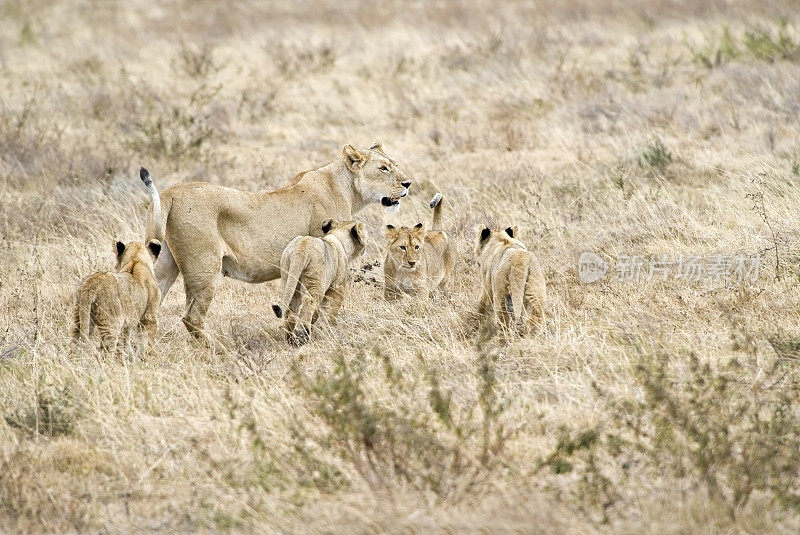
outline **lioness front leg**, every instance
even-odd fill
[[[217,345],[209,338],[204,329],[204,320],[214,296],[217,271],[207,270],[200,275],[195,275],[184,273],[184,281],[187,309],[182,319],[188,331],[197,339],[210,347],[214,347]]]

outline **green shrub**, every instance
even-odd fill
[[[752,57],[758,60],[773,62],[779,60],[796,61],[800,60],[800,40],[795,39],[789,31],[788,23],[784,20],[782,20],[776,32],[766,28],[759,28],[745,32],[744,37],[744,43],[745,47]]]
[[[39,435],[50,437],[71,434],[74,428],[77,413],[74,401],[68,387],[43,386],[43,380],[40,380],[35,392],[35,397],[32,404],[26,404],[8,413],[3,417],[9,426],[20,430],[34,438]]]
[[[565,430],[551,454],[541,462],[541,467],[549,467],[557,474],[578,471],[582,483],[576,492],[582,502],[608,519],[608,510],[622,495],[642,491],[634,488],[628,472],[632,462],[640,463],[641,477],[654,481],[666,474],[685,482],[684,488],[701,488],[711,501],[721,505],[734,519],[755,493],[764,494],[782,508],[800,512],[800,418],[800,400],[797,395],[800,373],[778,360],[767,369],[754,369],[754,364],[743,365],[735,359],[717,367],[702,361],[693,353],[678,356],[638,350],[632,375],[642,397],[615,400],[608,403],[609,419],[599,428],[588,430]],[[598,389],[603,398],[609,397]]]
[[[648,143],[640,154],[637,159],[638,164],[641,168],[650,170],[654,172],[662,172],[673,160],[672,154],[666,147],[660,139],[655,138]]]
[[[368,380],[366,363],[370,360],[364,353],[353,359],[336,354],[334,373],[319,373],[311,378],[295,367],[295,381],[308,400],[306,408],[323,426],[323,433],[298,428],[296,439],[300,445],[314,444],[333,450],[373,488],[389,488],[401,482],[418,489],[432,491],[441,497],[454,496],[482,480],[498,466],[505,466],[503,459],[504,446],[513,433],[506,430],[502,419],[509,403],[499,399],[496,390],[496,355],[488,352],[479,357],[475,371],[479,386],[473,401],[461,405],[454,402],[451,393],[441,387],[437,372],[419,357],[425,369],[424,386],[394,369],[388,356],[376,353],[384,369],[378,383],[390,391],[390,396],[378,396]]]

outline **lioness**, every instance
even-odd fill
[[[546,290],[544,275],[537,259],[516,237],[518,233],[517,227],[509,227],[505,229],[482,228],[478,234],[476,253],[480,265],[483,291],[479,304],[479,314],[486,315],[492,310],[494,317],[507,327],[514,327],[525,333],[532,327],[538,328],[544,325],[544,313]]]
[[[146,246],[138,242],[132,242],[126,245],[120,241],[115,244],[117,260],[115,272],[97,272],[84,279],[78,290],[74,312],[74,323],[72,338],[74,342],[87,340],[94,327],[99,330],[102,350],[109,352],[121,351],[127,344],[131,328],[141,326],[147,334],[147,344],[152,345],[156,334],[157,322],[156,312],[160,301],[161,293],[154,276],[153,265],[161,250],[161,244],[156,240],[150,240]]]
[[[433,213],[431,230],[427,232],[424,223],[419,223],[412,228],[404,226],[397,228],[392,225],[386,225],[385,234],[388,245],[384,265],[384,295],[387,300],[397,299],[402,293],[416,294],[423,292],[427,294],[447,285],[451,277],[455,261],[448,234],[441,229],[441,193],[436,193],[430,203]]]
[[[321,309],[329,322],[333,323],[343,301],[349,276],[349,263],[364,251],[364,224],[351,221],[341,223],[330,219],[321,228],[326,233],[324,237],[300,236],[294,238],[287,246],[281,255],[281,273],[282,295],[279,303],[271,306],[277,318],[285,317],[285,329],[298,345],[307,341],[311,325]]]
[[[183,182],[165,189],[160,197],[146,169],[140,171],[141,179],[149,189],[152,201],[148,216],[148,237],[160,239],[165,246],[155,266],[155,273],[163,298],[179,274],[183,275],[187,307],[183,321],[189,332],[199,338],[206,338],[203,332],[204,319],[214,295],[218,274],[252,283],[266,282],[280,277],[279,261],[284,248],[295,236],[316,233],[326,219],[351,220],[353,215],[369,204],[378,203],[391,210],[407,195],[411,181],[392,158],[387,155],[379,142],[369,149],[360,151],[347,144],[342,148],[342,157],[322,167],[297,175],[288,186],[274,191],[246,192],[202,182]]]

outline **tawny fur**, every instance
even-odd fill
[[[455,256],[448,234],[441,229],[441,207],[442,195],[438,192],[429,203],[433,209],[432,229],[428,232],[422,222],[411,228],[404,226],[397,228],[391,225],[386,226],[385,234],[387,242],[387,251],[384,263],[384,297],[390,300],[398,298],[403,293],[428,295],[432,292],[446,289],[451,279],[455,263]]]
[[[161,293],[154,276],[153,264],[160,251],[160,242],[152,239],[146,246],[138,242],[126,244],[117,243],[117,263],[115,272],[98,272],[84,279],[77,292],[74,312],[73,341],[87,341],[94,327],[99,331],[102,350],[111,353],[120,352],[128,343],[131,329],[140,327],[146,332],[146,347],[154,343],[157,327],[157,309],[160,301]]]
[[[281,300],[272,307],[277,317],[285,317],[285,329],[291,340],[300,344],[306,342],[312,325],[321,311],[329,323],[333,325],[344,298],[349,276],[349,264],[364,251],[364,224],[351,221],[340,223],[332,220],[322,226],[330,231],[323,237],[298,236],[288,244],[281,256]]]
[[[322,167],[298,174],[286,187],[274,191],[246,192],[202,182],[185,182],[167,188],[159,195],[148,176],[146,181],[153,201],[149,210],[147,236],[163,241],[164,249],[155,266],[155,275],[164,298],[179,274],[183,275],[187,306],[183,321],[189,331],[199,338],[206,338],[203,332],[204,320],[213,298],[219,274],[251,283],[260,283],[280,277],[280,258],[287,244],[296,236],[317,234],[325,219],[351,220],[353,215],[369,204],[378,203],[392,210],[408,192],[411,180],[377,142],[371,149],[357,150],[349,145],[344,146],[342,157]]]
[[[507,328],[513,328],[522,334],[543,328],[545,315],[546,285],[541,266],[535,256],[516,238],[518,231],[516,227],[510,227],[506,229],[481,229],[478,234],[476,253],[479,262],[483,289],[479,304],[479,313],[494,319]]]

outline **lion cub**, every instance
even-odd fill
[[[495,229],[483,228],[479,233],[475,252],[480,265],[483,291],[479,304],[479,313],[486,316],[492,309],[494,317],[507,327],[514,327],[525,333],[532,327],[539,328],[544,325],[544,313],[546,293],[545,279],[541,268],[535,256],[516,237],[518,233],[517,226],[504,229]]]
[[[448,234],[441,229],[441,193],[436,193],[429,204],[433,209],[432,228],[427,232],[424,223],[419,223],[412,228],[387,225],[385,235],[388,243],[388,247],[384,265],[384,295],[387,300],[397,299],[402,293],[417,294],[423,293],[427,294],[437,289],[446,287],[450,280],[454,266],[455,260]]]
[[[280,262],[282,293],[280,303],[271,306],[277,318],[285,317],[285,328],[291,341],[299,345],[307,342],[311,325],[316,321],[320,308],[330,322],[334,321],[343,301],[349,276],[349,263],[361,254],[365,247],[364,225],[353,221],[343,222],[328,219],[321,228],[325,234],[322,238],[307,236],[296,236],[283,251]]]
[[[115,272],[97,272],[84,279],[77,293],[72,334],[73,341],[86,341],[95,326],[99,330],[102,350],[109,352],[122,352],[122,348],[127,345],[130,331],[134,327],[142,326],[147,335],[146,344],[153,345],[157,327],[156,313],[160,301],[161,293],[155,279],[153,265],[161,250],[161,243],[157,240],[151,240],[145,245],[139,242],[123,243],[118,241],[115,245],[117,260]]]

